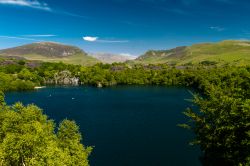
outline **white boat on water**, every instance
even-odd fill
[[[46,86],[38,86],[34,87],[34,89],[39,89],[46,88]]]

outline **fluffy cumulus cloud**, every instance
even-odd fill
[[[83,40],[90,42],[94,42],[98,40],[98,37],[85,36],[84,38],[83,36]]]
[[[33,8],[37,9],[50,11],[52,9],[48,6],[49,5],[43,2],[39,2],[38,0],[0,0],[0,4],[9,5],[21,6]]]
[[[88,42],[92,42],[107,43],[126,43],[130,41],[126,40],[109,40],[99,39],[99,37],[98,37],[87,36],[83,37],[83,40]]]

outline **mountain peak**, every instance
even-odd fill
[[[34,43],[21,46],[12,48],[6,49],[0,51],[2,54],[15,56],[26,55],[39,55],[49,57],[65,57],[72,56],[78,54],[87,54],[80,49],[76,47],[53,42],[36,42],[38,43]]]
[[[21,46],[2,50],[0,50],[0,55],[3,57],[13,57],[24,58],[28,60],[35,60],[49,62],[63,62],[72,64],[89,65],[95,64],[99,62],[98,60],[94,58],[87,55],[84,51],[77,47],[53,42],[36,42],[38,43],[34,43]]]

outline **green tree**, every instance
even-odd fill
[[[241,99],[237,99],[223,94],[217,91],[217,94],[210,94],[210,97],[206,99],[196,96],[193,102],[198,105],[200,109],[199,113],[190,109],[184,113],[191,119],[193,123],[189,125],[184,125],[184,127],[194,130],[193,131],[196,135],[195,140],[191,144],[195,145],[199,145],[204,154],[203,160],[205,163],[209,163],[209,165],[237,165],[242,164],[246,166],[247,160],[250,156],[250,123],[250,100],[248,99],[244,101]]]
[[[57,134],[59,143],[59,147],[63,149],[63,151],[68,153],[68,156],[71,158],[68,161],[67,165],[72,165],[72,166],[76,165],[80,166],[84,166],[88,165],[88,157],[90,153],[92,150],[92,148],[90,147],[85,148],[81,143],[82,138],[80,133],[79,132],[79,128],[74,121],[65,120],[60,123]]]
[[[4,91],[0,91],[0,106],[4,106],[5,102],[4,97],[5,99],[5,96],[3,92]]]
[[[63,165],[70,166],[77,165],[88,166],[88,157],[91,151],[91,148],[85,148],[80,142],[80,136],[77,125],[74,122],[66,121],[68,123],[62,122],[61,126],[65,126],[66,130],[62,131],[62,127],[59,127],[59,131],[57,135],[55,132],[55,125],[53,121],[48,119],[46,115],[42,114],[42,110],[34,105],[23,106],[20,102],[12,106],[4,106],[0,111],[0,163],[3,165],[20,166],[18,165],[45,166],[50,165],[55,166],[59,166]],[[74,135],[69,138],[65,132],[69,132]],[[62,138],[62,136],[66,136],[68,138]],[[72,142],[66,140],[70,138]]]

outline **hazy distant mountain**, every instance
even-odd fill
[[[147,52],[143,55],[137,58],[134,62],[137,63],[144,63],[148,64],[153,63],[164,63],[180,65],[189,64],[195,64],[199,63],[206,64],[224,64],[228,63],[235,64],[239,65],[250,64],[250,41],[226,40],[228,41],[224,41],[216,43],[209,43],[195,44],[191,46],[187,47],[178,47],[173,49],[167,50],[162,50],[158,51],[156,50],[152,50]]]
[[[94,58],[89,56],[83,51],[81,49],[74,46],[64,45],[59,43],[49,42],[41,42],[39,43],[34,43],[21,46],[7,49],[0,50],[0,54],[5,57],[8,56],[12,56],[21,57],[30,60],[37,60],[49,62],[57,62],[61,61],[67,63],[76,64],[87,65],[91,65],[96,63],[100,61]]]
[[[93,53],[89,54],[89,55],[99,60],[104,63],[109,63],[120,62],[124,62],[130,60],[134,60],[136,57],[128,55],[110,54],[112,53]]]

